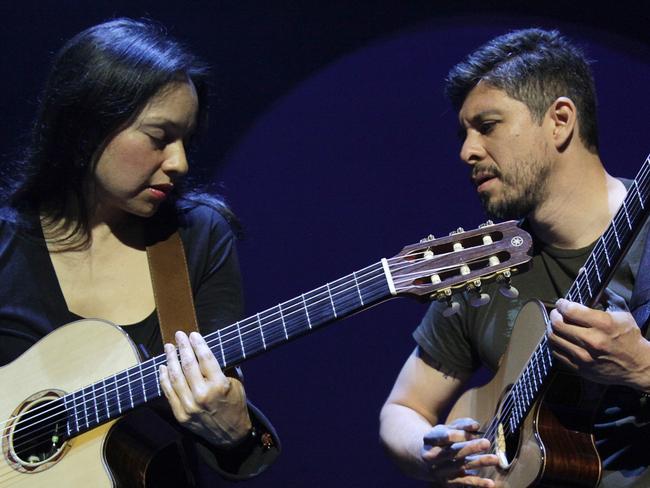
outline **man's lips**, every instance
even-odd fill
[[[486,188],[492,181],[497,179],[499,176],[493,173],[481,172],[474,175],[472,175],[472,180],[476,187],[479,192],[486,189]]]

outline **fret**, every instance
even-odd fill
[[[594,297],[590,284],[588,276],[587,277],[585,268],[581,268],[581,274],[584,278],[584,280],[586,283],[589,295],[590,300],[591,299]]]
[[[131,387],[131,383],[128,370],[124,372],[128,389],[129,398],[130,402],[131,408],[134,408],[133,395]]]
[[[96,422],[98,425],[100,421],[98,411],[97,400],[95,392],[95,388],[94,383],[91,385],[92,391],[93,403],[94,407]]]
[[[527,371],[524,375],[523,380],[524,385],[523,383],[524,396],[525,400],[524,405],[526,406],[530,404],[532,395],[532,391],[528,380],[528,376]]]
[[[261,322],[260,317],[258,312],[256,315],[256,317],[257,321],[259,330],[261,335],[262,341],[263,349],[266,350],[266,341],[264,335],[264,331]]]
[[[282,319],[282,314],[279,306],[262,312],[257,314],[257,320],[262,331],[263,344],[266,348],[271,347],[275,344],[283,342],[286,338],[285,328]]]
[[[355,285],[353,275],[348,275],[331,283],[330,289],[335,291],[332,294],[332,300],[334,304],[333,308],[337,309],[337,315],[340,317],[364,305],[358,288],[355,291]]]
[[[629,215],[625,199],[622,203],[622,207],[626,218],[627,224],[630,230],[631,228],[632,230],[632,225]]]
[[[138,367],[139,372],[140,376],[140,381],[143,393],[143,402],[146,403],[147,401],[147,397],[146,386],[142,369],[142,365],[141,363]]]
[[[87,395],[86,389],[82,389],[81,392],[82,392],[82,396],[83,414],[86,428],[89,428],[89,418],[87,404],[88,404]]]
[[[104,403],[106,412],[106,418],[107,420],[111,418],[111,415],[109,405],[109,401],[106,383],[107,379],[102,380],[102,386],[104,399]]]
[[[337,312],[334,303],[329,283],[326,284],[326,285],[329,298],[332,308],[334,316],[334,318],[337,318]]]
[[[159,398],[163,395],[162,394],[160,387],[159,371],[159,367],[154,358],[152,365],[154,379],[156,387],[157,395],[158,399]]]
[[[256,352],[266,350],[266,344],[261,325],[259,314],[256,315],[239,323],[241,331],[242,329],[241,337],[243,341],[242,350],[245,348],[249,356]]]
[[[238,322],[235,324],[238,334],[239,340],[242,353],[244,359],[246,358],[246,354],[242,337],[240,326],[240,322]]]
[[[362,306],[364,305],[363,297],[362,297],[360,288],[359,287],[358,281],[356,276],[356,272],[353,272],[352,274],[355,284]]]
[[[600,240],[603,244],[603,248],[605,257],[608,265],[609,266],[611,267],[611,263],[609,257],[603,236],[601,236]]]
[[[119,393],[119,386],[117,380],[117,375],[113,376],[114,380],[115,389],[114,389],[118,407],[118,413],[120,414],[122,413],[122,409],[121,404]]]
[[[612,222],[610,226],[613,230],[615,239],[617,244],[617,246],[620,250],[621,246],[617,230],[616,225],[616,217]]]
[[[597,282],[598,286],[602,283],[602,279],[598,267],[597,259],[594,258],[594,254],[593,254],[591,255],[590,255],[587,261],[588,264],[590,259],[591,260],[593,264],[592,268],[595,270]]]
[[[303,303],[302,296],[293,299],[284,303],[286,304],[284,317],[289,337],[295,334],[299,334],[310,328],[306,325],[310,323]]]
[[[131,408],[133,408],[131,388],[128,371],[121,371],[116,377],[116,381],[118,393],[117,399],[118,397],[119,408],[120,414],[127,410],[130,404]]]
[[[575,287],[577,294],[577,298],[578,298],[577,302],[581,304],[583,304],[585,303],[582,297],[582,295],[580,289],[580,284],[579,279],[580,281],[580,275],[578,275],[575,281]]]
[[[67,395],[63,396],[64,405],[67,415],[66,429],[67,437],[70,438],[72,434],[72,430],[70,424],[76,416],[73,407],[73,415],[71,418],[69,414],[70,410],[70,409],[68,405],[68,399],[70,395]]]
[[[288,340],[288,334],[285,320],[284,315],[282,309],[282,304],[278,305],[278,307],[279,311],[283,329],[284,330],[285,338],[286,339]]]
[[[542,372],[540,368],[540,361],[539,359],[537,350],[536,349],[535,356],[535,367],[536,367],[539,380],[539,387],[541,387],[543,380]]]
[[[311,328],[312,330],[312,325],[309,313],[305,299],[304,293],[303,295],[302,293],[301,297],[307,320],[307,322],[310,330]]]
[[[221,329],[217,329],[217,338],[220,350],[221,356],[221,363],[222,368],[225,368],[226,366],[225,356],[223,348],[223,342],[221,338]]]
[[[636,194],[639,201],[639,203],[642,209],[644,209],[643,199],[641,198],[641,194],[638,188],[637,180],[636,179],[633,181],[633,185],[636,190]]]
[[[318,325],[332,320],[336,317],[329,296],[327,286],[323,286],[305,294],[304,297],[309,307],[310,316],[312,323]]]

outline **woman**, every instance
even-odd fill
[[[33,129],[32,144],[20,168],[7,173],[11,183],[0,227],[0,303],[0,365],[10,362],[53,329],[80,318],[99,317],[120,325],[148,356],[163,352],[145,246],[160,232],[178,230],[185,249],[198,320],[204,334],[239,320],[242,310],[240,279],[228,210],[216,198],[183,192],[180,179],[188,172],[187,149],[193,137],[205,121],[207,90],[206,67],[153,23],[119,19],[89,28],[71,39],[56,56]],[[261,472],[279,453],[269,423],[247,402],[241,381],[225,376],[200,334],[175,334],[181,362],[173,345],[166,343],[167,365],[160,368],[160,384],[173,414],[191,440],[186,450],[195,451],[224,477],[245,478]],[[182,469],[167,462],[184,456],[169,455],[163,465],[176,474],[161,474],[167,482]],[[180,478],[190,485],[194,473]],[[194,471],[201,468],[191,460]]]

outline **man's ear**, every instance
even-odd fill
[[[577,129],[577,109],[573,101],[567,97],[559,97],[552,103],[547,112],[547,117],[550,117],[550,128],[555,146],[558,150],[562,150],[566,148],[574,136]]]

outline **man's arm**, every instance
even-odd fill
[[[472,432],[478,430],[479,425],[471,419],[456,419],[453,423],[446,425],[439,424],[443,413],[458,396],[467,379],[448,376],[436,369],[430,357],[417,347],[406,361],[387,400],[380,413],[380,437],[389,454],[406,473],[416,478],[436,481],[443,486],[449,483],[463,483],[489,487],[494,485],[491,481],[473,476],[467,471],[483,465],[497,463],[496,456],[491,455],[475,456],[489,447],[489,441],[478,439]]]

